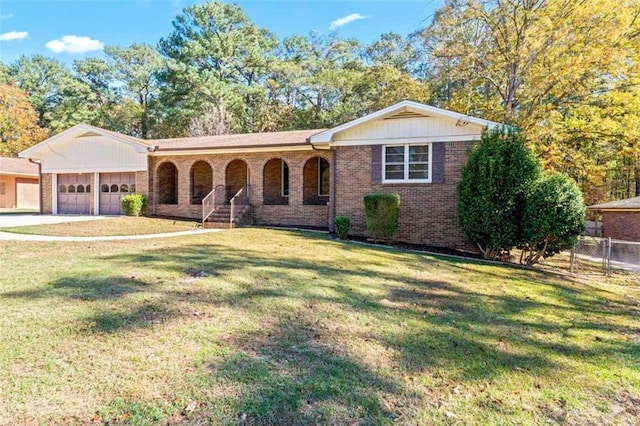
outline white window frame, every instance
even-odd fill
[[[281,159],[281,197],[289,197],[289,193],[285,195],[284,191],[285,179],[284,171],[285,169],[285,165],[288,169],[288,166],[285,161]],[[288,178],[287,182],[289,186]],[[290,193],[290,189],[289,187],[289,191]]]
[[[432,153],[433,143],[402,143],[400,144],[394,144],[382,145],[382,183],[432,183],[432,175],[433,157]],[[409,146],[428,146],[428,179],[409,179]],[[386,179],[386,147],[396,147],[399,146],[404,146],[404,179]]]

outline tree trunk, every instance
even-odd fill
[[[139,98],[140,100],[140,104],[142,108],[141,123],[141,138],[143,139],[147,139],[148,135],[148,113],[147,109],[148,107],[147,103],[142,95],[141,94]]]

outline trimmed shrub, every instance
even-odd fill
[[[146,206],[146,198],[141,194],[129,194],[121,197],[121,203],[122,209],[125,215],[130,216],[139,216],[143,213]]]
[[[336,233],[340,239],[345,240],[347,237],[350,226],[350,221],[349,217],[343,216],[336,216],[334,220],[334,225]]]
[[[526,202],[523,219],[523,227],[525,242],[522,247],[521,262],[530,265],[537,263],[540,259],[549,257],[561,251],[572,248],[576,243],[578,237],[585,227],[585,207],[583,201],[583,196],[577,184],[569,177],[560,173],[554,173],[539,180]]]
[[[390,243],[398,228],[398,223],[400,200],[400,196],[397,194],[381,193],[383,194],[369,194],[364,197],[364,202],[366,222],[367,229],[371,237],[376,241],[383,241]]]
[[[467,163],[463,167],[461,180],[458,184],[458,217],[465,236],[476,245],[486,259],[500,259],[503,253],[521,244],[524,240],[522,225],[522,220],[526,197],[531,193],[540,174],[540,163],[526,147],[523,136],[515,129],[501,127],[488,132],[483,133],[480,143],[470,151]]]

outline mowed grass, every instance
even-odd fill
[[[159,240],[79,243],[0,242],[0,424],[46,423],[63,424],[238,424],[636,424],[640,415],[640,282],[630,274],[584,281],[559,275],[339,242],[321,234],[260,229],[240,229],[211,234]]]
[[[0,228],[0,231],[23,234],[54,236],[83,237],[108,236],[131,236],[184,231],[196,229],[201,225],[194,221],[188,221],[141,217],[114,217],[114,218],[43,225],[36,225]]]

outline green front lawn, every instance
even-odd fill
[[[131,236],[184,231],[197,229],[201,224],[193,221],[140,217],[114,217],[112,218],[86,221],[41,225],[22,226],[6,228],[0,228],[0,231],[23,234],[54,236],[83,237],[110,236]]]
[[[260,229],[239,229],[231,231],[161,240],[78,243],[0,242],[0,424],[148,423],[349,424],[428,424],[503,423],[632,424],[640,417],[640,280],[631,275],[575,281],[560,275],[436,257],[335,241],[321,234]]]

